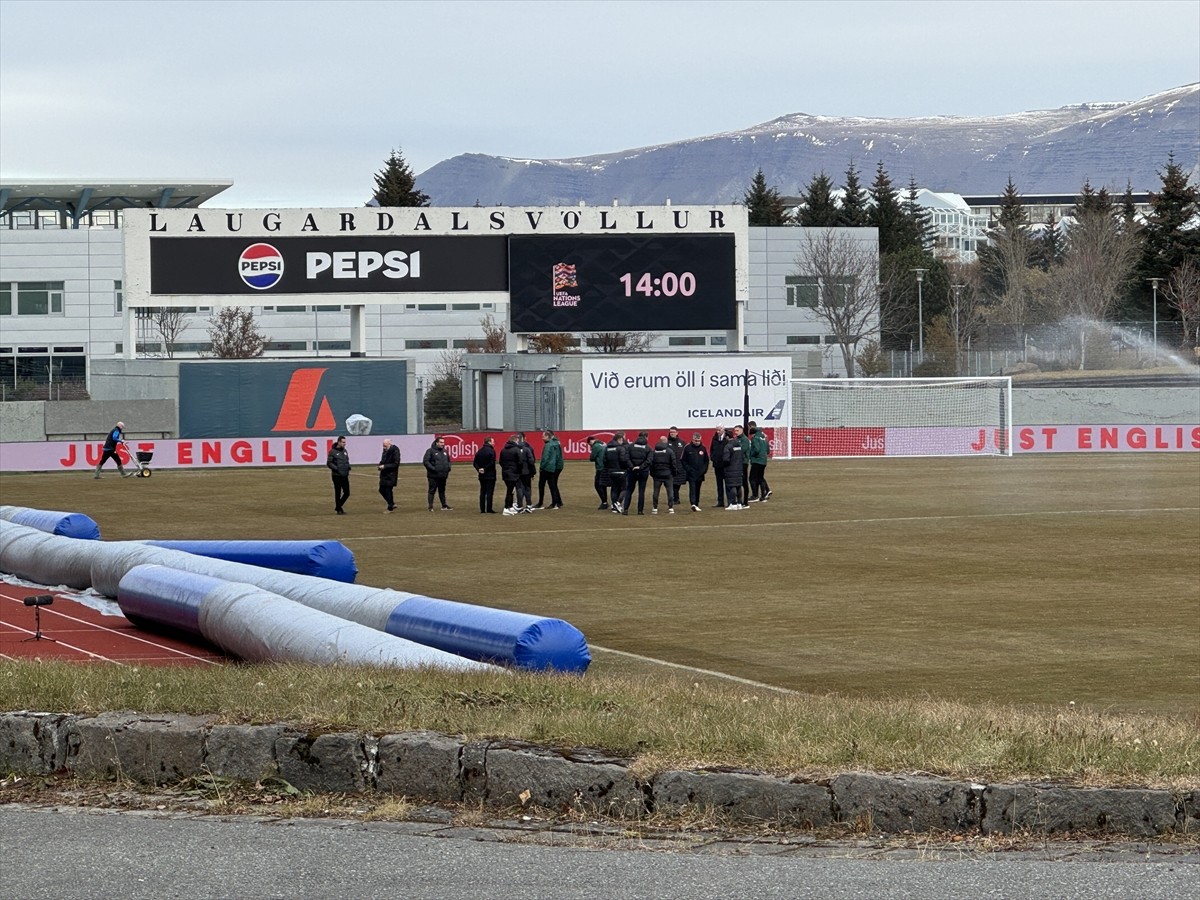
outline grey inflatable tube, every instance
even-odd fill
[[[429,648],[310,608],[254,586],[155,565],[134,566],[119,582],[117,601],[129,618],[177,627],[191,619],[198,634],[232,655],[250,662],[301,662],[322,665],[372,665],[409,668],[429,667],[441,670],[489,670],[493,667],[447,653],[431,652]],[[184,607],[195,615],[180,615]]]

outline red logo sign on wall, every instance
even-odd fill
[[[272,432],[293,432],[316,431],[326,432],[336,429],[336,423],[326,396],[322,394],[318,399],[318,390],[325,368],[304,368],[293,371]],[[309,419],[315,415],[315,419],[310,423]]]

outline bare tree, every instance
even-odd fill
[[[488,314],[480,322],[483,332],[483,340],[470,339],[467,343],[467,353],[503,353],[507,348],[507,330],[504,325],[497,323],[492,316]]]
[[[174,355],[174,345],[190,325],[187,315],[182,309],[173,307],[160,307],[154,309],[150,316],[151,324],[162,339],[166,359],[171,359]]]
[[[854,377],[856,363],[855,352],[858,342],[878,329],[880,305],[878,259],[873,245],[842,229],[825,228],[806,230],[802,251],[795,261],[797,276],[811,280],[806,302],[834,336],[841,353],[847,376]]]
[[[443,350],[437,362],[431,367],[429,379],[430,383],[436,383],[444,381],[450,381],[461,382],[461,370],[464,366],[464,358],[467,352],[460,349]]]
[[[1106,210],[1082,211],[1078,219],[1067,231],[1067,245],[1063,263],[1054,273],[1055,288],[1061,312],[1060,318],[1078,327],[1080,336],[1080,370],[1086,366],[1087,329],[1105,320],[1117,303],[1138,259],[1139,247],[1137,237],[1131,230],[1120,227],[1120,223]]]
[[[964,355],[970,340],[984,320],[983,307],[980,298],[981,275],[978,264],[951,262],[946,264],[950,295],[946,308],[946,328],[950,336],[953,349],[953,375],[962,375]]]
[[[269,338],[259,331],[252,310],[238,307],[221,307],[214,316],[209,318],[208,334],[210,339],[212,356],[224,359],[240,359],[261,357],[264,353],[265,346]]]
[[[1170,306],[1178,311],[1183,330],[1183,346],[1200,347],[1200,267],[1194,260],[1186,260],[1172,271],[1166,283],[1164,292]]]
[[[585,336],[585,345],[602,354],[647,352],[658,335],[650,332],[606,332],[602,333],[590,333]]]
[[[1034,295],[1030,278],[1033,271],[1033,243],[1029,232],[1025,227],[1000,228],[989,234],[988,254],[994,281],[991,295],[998,319],[1016,326],[1019,334],[1035,318],[1034,307]]]
[[[568,333],[539,333],[529,335],[527,339],[529,350],[534,353],[549,353],[560,354],[572,352],[577,349],[577,343]]]

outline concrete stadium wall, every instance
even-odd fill
[[[0,442],[30,442],[71,439],[89,440],[103,435],[118,419],[131,425],[130,438],[178,438],[178,363],[169,360],[157,361],[149,374],[143,369],[128,378],[130,385],[117,391],[116,386],[126,380],[118,373],[123,363],[140,363],[144,368],[146,361],[103,360],[102,392],[92,401],[27,401],[0,403]],[[1200,422],[1200,393],[1191,387],[1067,388],[1013,388],[1013,425],[1194,425]],[[410,423],[416,412],[410,409]]]
[[[1015,425],[1157,425],[1200,425],[1200,392],[1191,387],[1081,388],[1062,387],[1048,388],[1020,388],[1013,386],[1013,417]]]

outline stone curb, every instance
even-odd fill
[[[91,717],[21,711],[0,713],[0,773],[47,774],[63,771],[94,777],[127,779],[158,786],[205,774],[243,781],[280,777],[299,790],[320,793],[388,792],[424,802],[468,802],[496,808],[530,807],[577,811],[638,820],[652,814],[713,814],[730,823],[810,828],[844,824],[879,833],[930,832],[990,834],[1078,832],[1143,837],[1200,831],[1200,791],[1175,792],[1149,789],[1077,788],[1040,784],[976,784],[929,777],[850,772],[826,781],[802,782],[742,771],[663,771],[644,779],[631,773],[630,760],[587,749],[561,751],[517,741],[467,741],[430,731],[376,736],[358,732],[310,734],[288,725],[219,725],[211,717],[110,712]]]

